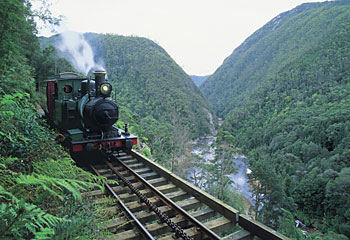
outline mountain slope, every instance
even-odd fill
[[[86,54],[89,60],[81,66],[93,66],[92,63],[106,69],[109,80],[113,86],[114,90],[112,94],[120,108],[120,119],[132,126],[131,131],[139,135],[150,148],[153,158],[169,167],[169,158],[173,161],[184,152],[184,146],[191,139],[210,133],[209,108],[199,89],[190,78],[161,47],[149,39],[138,37],[126,37],[117,35],[86,33],[83,40],[82,35],[74,36],[67,35],[69,47],[78,46],[71,52],[94,52],[93,56]],[[40,38],[42,46],[56,45],[62,47],[60,36],[54,36],[48,39]],[[57,51],[64,57],[69,58],[73,55],[61,50],[68,48],[57,47]],[[92,50],[82,49],[85,44],[84,39],[91,45]],[[78,57],[72,60],[73,63],[85,58]],[[84,68],[83,72],[88,72],[90,69]]]
[[[172,124],[174,121],[183,126],[187,126],[193,138],[209,132],[208,107],[201,93],[198,88],[191,79],[160,46],[148,39],[139,37],[127,37],[118,35],[86,33],[84,36],[91,46],[94,53],[94,59],[97,63],[103,58],[110,82],[116,86],[116,94],[118,103],[126,107],[136,114],[140,120],[146,117],[151,117],[160,122]],[[57,35],[48,39],[44,38],[40,38],[41,45],[45,47],[51,45],[56,45],[61,40]],[[64,57],[68,54],[61,53]]]
[[[190,75],[191,79],[193,80],[197,87],[198,86],[199,86],[211,75],[203,76]]]
[[[283,66],[276,72],[268,73],[269,77],[253,91],[239,107],[234,108],[226,118],[221,131],[224,139],[230,139],[231,143],[244,149],[249,156],[250,168],[253,173],[251,179],[259,179],[260,186],[255,186],[254,193],[265,195],[260,204],[259,218],[267,224],[277,224],[277,220],[284,210],[289,210],[309,225],[313,224],[324,232],[333,231],[350,236],[350,226],[349,222],[350,210],[348,204],[350,200],[350,120],[350,40],[350,5],[344,1],[333,2],[331,8],[328,2],[323,5],[326,9],[323,15],[318,16],[319,22],[325,24],[334,26],[327,33],[320,36],[317,43],[298,57]],[[315,31],[326,26],[309,25]]]
[[[350,4],[345,1],[338,1],[336,2],[314,3],[303,4],[290,11],[280,14],[252,35],[229,56],[213,75],[210,76],[200,87],[204,95],[213,107],[213,109],[219,117],[224,117],[234,108],[246,101],[251,91],[262,85],[272,76],[279,71],[282,67],[296,59],[314,46],[335,27],[347,17],[347,12],[340,6],[344,4]]]
[[[145,38],[133,37],[126,37],[115,35],[107,35],[104,42],[106,50],[105,61],[110,80],[115,82],[120,89],[117,93],[118,97],[118,101],[123,101],[123,104],[139,115],[140,120],[147,117],[152,116],[155,120],[169,124],[176,124],[188,128],[194,138],[202,134],[209,132],[208,107],[200,91],[190,78],[173,60],[161,47],[152,41]]]

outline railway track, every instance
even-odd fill
[[[136,152],[132,150],[130,154],[122,153],[110,155],[103,162],[90,165],[91,171],[100,176],[104,176],[108,179],[105,183],[105,188],[109,195],[116,200],[116,205],[109,207],[108,211],[113,217],[105,223],[105,227],[114,234],[111,239],[127,240],[140,239],[159,239],[163,240],[180,239],[224,239],[228,240],[235,239],[289,239],[264,225],[253,220],[201,190],[192,185]],[[99,190],[84,194],[87,196],[96,197],[96,202],[99,202],[98,197],[106,194]],[[108,184],[108,180],[117,180],[120,184],[116,186]]]

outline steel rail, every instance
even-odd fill
[[[104,182],[105,187],[107,188],[109,192],[113,195],[113,197],[117,199],[118,203],[122,209],[126,212],[129,218],[129,219],[133,220],[134,225],[136,226],[138,230],[145,239],[152,240],[156,240],[136,217],[127,207],[121,200],[118,196],[114,191],[110,185],[106,182]],[[96,168],[91,165],[90,164],[90,168],[94,171],[96,175],[101,176],[102,176],[98,171]]]
[[[153,203],[148,199],[146,195],[142,194],[136,187],[134,187],[132,183],[128,180],[117,170],[108,162],[106,160],[105,162],[120,179],[127,185],[134,194],[149,207],[149,209],[156,213],[156,215],[160,218],[161,222],[165,222],[175,233],[175,236],[183,238],[185,240],[194,240],[185,232],[184,232],[182,228],[175,223],[163,212]]]
[[[174,202],[156,188],[141,176],[116,157],[112,155],[111,155],[115,160],[132,174],[147,187],[153,192],[160,197],[163,202],[171,207],[184,216],[186,220],[194,224],[197,228],[201,229],[204,234],[211,239],[216,240],[222,239],[217,235],[217,234],[208,228],[203,224],[180,207]],[[106,161],[106,163],[114,172],[118,172],[112,165],[110,162]]]
[[[249,218],[249,217],[239,213],[238,211],[211,196],[207,193],[201,190],[184,180],[169,171],[158,164],[152,161],[133,150],[132,149],[131,155],[135,158],[140,162],[141,162],[180,188],[181,188],[193,195],[202,202],[208,206],[232,221],[236,224],[240,226],[247,231],[258,237],[262,239],[285,240],[290,239],[274,230],[259,222]]]

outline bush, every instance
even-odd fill
[[[89,203],[86,208],[81,207],[82,201],[80,193],[96,186],[96,182],[101,184],[101,179],[90,174],[75,166],[73,161],[60,145],[56,144],[54,140],[57,134],[47,128],[46,124],[37,114],[33,105],[30,101],[30,97],[28,93],[0,94],[0,116],[2,120],[0,126],[0,235],[7,239],[50,239],[54,236],[67,236],[71,238],[84,235],[90,229],[94,229],[93,217],[90,211],[94,209]],[[81,205],[68,215],[66,209]],[[91,217],[85,219],[80,216],[87,215],[87,208],[89,208]]]

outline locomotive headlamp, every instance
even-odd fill
[[[103,96],[109,96],[111,94],[112,88],[111,84],[109,83],[103,83],[102,85],[101,83],[100,90],[100,91]]]

